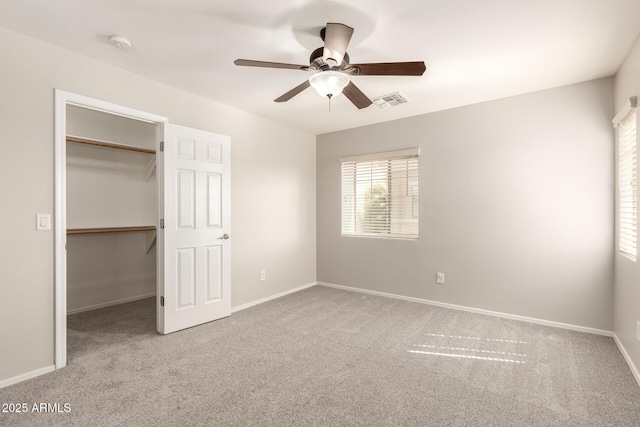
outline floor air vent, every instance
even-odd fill
[[[393,107],[401,104],[408,103],[409,99],[400,92],[393,93],[377,97],[371,99],[374,104],[381,108]]]

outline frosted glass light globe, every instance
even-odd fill
[[[311,76],[309,80],[310,85],[316,90],[319,95],[330,98],[335,97],[341,94],[343,89],[349,84],[350,80],[346,74],[336,71],[322,71],[324,72],[319,72]]]

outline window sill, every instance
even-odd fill
[[[392,240],[415,241],[419,241],[419,236],[413,237],[402,236],[394,235],[378,235],[372,234],[374,235],[364,234],[341,234],[341,237],[352,238],[362,238],[377,239]]]

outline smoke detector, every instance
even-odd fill
[[[131,50],[132,46],[131,42],[126,38],[121,36],[112,36],[110,39],[110,43],[114,46],[120,49],[128,51]]]
[[[397,106],[401,104],[407,103],[411,101],[406,97],[406,96],[399,92],[389,94],[376,97],[370,100],[380,108],[385,108]]]

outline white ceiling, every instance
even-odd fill
[[[1,0],[0,5],[0,26],[28,35],[234,107],[317,134],[366,125],[613,75],[640,32],[640,0],[298,0]],[[301,83],[311,75],[307,72],[295,70],[236,67],[232,62],[238,58],[308,65],[309,52],[323,45],[318,32],[328,22],[340,22],[356,28],[348,52],[353,63],[408,61],[424,60],[428,69],[422,77],[357,76],[352,79],[369,98],[401,90],[412,102],[384,110],[374,105],[359,111],[343,96],[333,99],[330,113],[328,102],[310,88],[286,103],[273,103],[274,99]],[[134,48],[128,52],[113,48],[108,41],[111,35],[123,35],[131,40]]]

